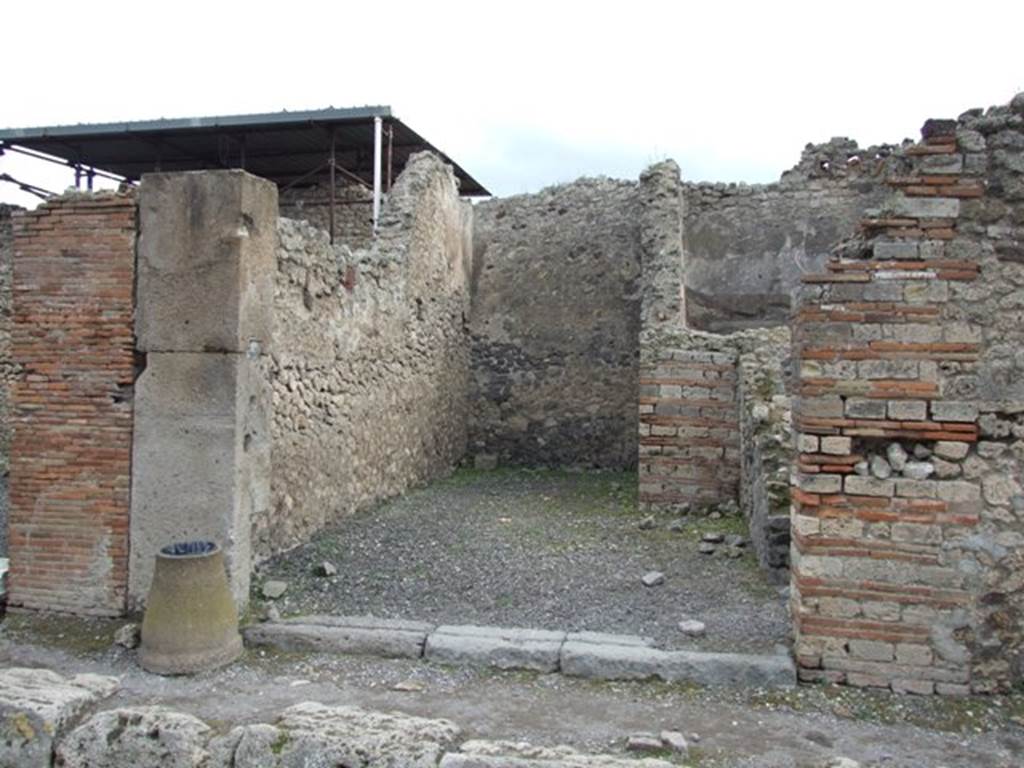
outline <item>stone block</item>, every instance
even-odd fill
[[[981,500],[981,489],[974,483],[963,481],[948,481],[937,483],[937,495],[940,500],[951,502],[975,502]]]
[[[894,646],[890,643],[868,640],[850,640],[848,643],[850,655],[855,658],[870,661],[886,662],[894,660]]]
[[[937,421],[960,422],[975,422],[978,418],[978,409],[977,404],[957,401],[933,401],[931,404],[932,418]]]
[[[247,602],[249,588],[251,516],[268,508],[270,489],[270,387],[259,359],[237,354],[149,353],[146,368],[136,382],[130,534],[129,601],[135,609],[142,607],[151,582],[155,553],[173,542],[202,539],[216,542],[223,549],[232,591],[240,608]]]
[[[282,622],[255,624],[244,629],[245,642],[250,645],[269,646],[288,651],[326,652],[376,656],[386,658],[420,658],[423,654],[427,636],[434,628],[432,624],[367,617],[320,616],[305,616],[292,618]]]
[[[852,451],[852,441],[851,437],[831,436],[821,437],[821,453],[833,455],[849,455]]]
[[[884,260],[916,260],[920,256],[917,242],[913,241],[879,241],[874,243],[873,248],[873,255],[875,259]]]
[[[671,682],[691,682],[709,686],[745,686],[775,688],[793,687],[796,681],[795,667],[788,654],[763,655],[682,651],[669,651],[626,645],[566,642],[561,652],[561,670],[566,675],[609,680],[632,680],[656,678]]]
[[[817,453],[819,449],[819,439],[817,436],[805,434],[799,434],[797,440],[797,446],[799,451],[803,453]]]
[[[816,397],[800,397],[798,401],[798,408],[802,416],[820,418],[841,418],[843,414],[843,400],[837,396],[818,396]]]
[[[140,233],[137,261],[136,347],[141,351],[244,352],[254,342],[267,349],[271,341],[276,266],[278,199],[274,183],[239,170],[145,174],[139,189]]]
[[[799,487],[804,491],[811,493],[837,493],[841,491],[842,487],[842,476],[829,474],[807,475],[801,474],[799,477]]]
[[[427,637],[425,659],[444,663],[494,667],[502,669],[523,669],[544,672],[558,671],[561,647],[566,638],[566,632],[464,625],[447,625],[439,627]]]
[[[968,455],[969,449],[969,444],[965,442],[953,441],[939,441],[934,444],[933,451],[934,455],[948,460],[957,461],[964,459]]]
[[[892,213],[897,217],[920,218],[943,218],[954,219],[959,216],[960,208],[960,200],[955,198],[923,197],[907,197],[903,195],[899,195],[894,202]]]
[[[886,401],[882,400],[862,398],[849,398],[846,402],[846,416],[859,419],[875,419],[882,420],[886,418]]]
[[[922,400],[893,400],[888,402],[887,409],[889,418],[893,420],[904,421],[925,421],[927,414],[927,403]]]
[[[865,477],[854,475],[850,475],[845,477],[844,486],[845,492],[852,495],[857,495],[883,497],[890,497],[894,495],[895,489],[895,483],[892,479],[883,480],[870,477]]]

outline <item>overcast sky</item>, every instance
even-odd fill
[[[649,163],[673,156],[689,180],[769,182],[798,161],[803,145],[843,134],[865,145],[914,137],[926,117],[954,117],[967,108],[1004,103],[1024,88],[1024,2],[782,2],[535,2],[531,0],[455,2],[259,2],[117,2],[7,3],[0,19],[0,67],[4,81],[0,105],[0,127],[11,127],[389,104],[397,115],[500,196],[530,191],[588,174],[634,178]],[[0,157],[0,171],[54,190],[71,184],[70,172],[9,156]],[[34,205],[36,200],[0,182],[0,201]]]

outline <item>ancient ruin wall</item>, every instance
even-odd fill
[[[459,200],[453,172],[433,155],[415,155],[396,184],[381,217],[380,236],[371,248],[354,251],[343,245],[329,246],[326,232],[300,222],[280,219],[271,379],[273,388],[272,497],[270,513],[254,518],[253,543],[258,560],[296,545],[331,521],[449,471],[463,455],[466,447],[469,347],[467,330],[471,210]]]
[[[605,179],[583,179],[571,184],[548,188],[539,193],[486,202],[475,206],[473,301],[470,326],[472,337],[472,386],[470,408],[470,453],[494,458],[501,463],[533,465],[571,465],[621,468],[635,466],[637,439],[637,395],[639,312],[639,203],[636,184]]]
[[[16,376],[17,368],[13,360],[11,346],[12,311],[13,240],[12,215],[21,208],[0,203],[0,476],[6,476],[8,468],[11,431],[9,411],[9,396],[11,387]],[[0,542],[6,537],[0,533]],[[6,479],[0,479],[2,483],[6,484]]]
[[[84,614],[119,615],[125,606],[128,558],[129,494],[133,413],[133,288],[136,230],[136,206],[133,197],[106,193],[60,197],[15,218],[12,349],[14,362],[24,370],[12,386],[11,409],[14,432],[12,441],[9,528],[11,605]]]
[[[687,326],[721,333],[745,328],[787,324],[791,309],[791,298],[802,274],[820,271],[835,243],[855,228],[865,210],[881,203],[886,193],[884,180],[894,146],[860,148],[849,139],[834,139],[826,144],[806,146],[799,165],[786,172],[778,183],[764,185],[693,183],[683,184],[686,212],[684,224],[686,307]]]
[[[800,397],[794,413],[801,451],[794,495],[793,604],[801,676],[921,693],[958,693],[1006,690],[1024,679],[1024,496],[1021,485],[1024,397],[1022,347],[1024,340],[1024,98],[1022,94],[1008,107],[965,113],[958,121],[928,121],[920,144],[906,149],[899,172],[889,180],[895,192],[879,214],[864,220],[864,235],[849,242],[822,274],[808,277],[794,336],[800,363]]]
[[[365,186],[338,180],[335,198],[335,244],[344,244],[353,249],[368,248],[373,241],[372,212],[372,191]],[[281,217],[307,222],[317,228],[328,231],[330,219],[330,183],[321,183],[308,186],[281,189],[279,197],[279,208]]]

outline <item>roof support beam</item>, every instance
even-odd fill
[[[373,185],[373,211],[372,215],[373,225],[373,231],[376,236],[378,230],[381,199],[381,186],[382,140],[382,118],[375,115],[373,128],[374,134]]]

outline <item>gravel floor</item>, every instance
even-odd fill
[[[633,633],[651,636],[664,648],[698,647],[720,650],[765,651],[788,640],[790,625],[784,602],[759,571],[752,551],[737,559],[697,553],[698,540],[705,531],[743,532],[742,520],[695,520],[678,533],[667,530],[671,518],[659,519],[654,530],[639,530],[634,475],[517,470],[484,473],[462,470],[450,478],[350,518],[320,534],[314,542],[264,564],[254,581],[253,598],[259,611],[261,584],[271,578],[288,582],[288,592],[275,603],[282,614],[326,613],[412,619],[436,622]],[[685,617],[706,622],[707,636],[697,641],[683,635],[677,625]],[[640,577],[655,569],[667,577],[661,586],[644,587]],[[339,570],[332,578],[316,576],[317,567],[326,560]]]

